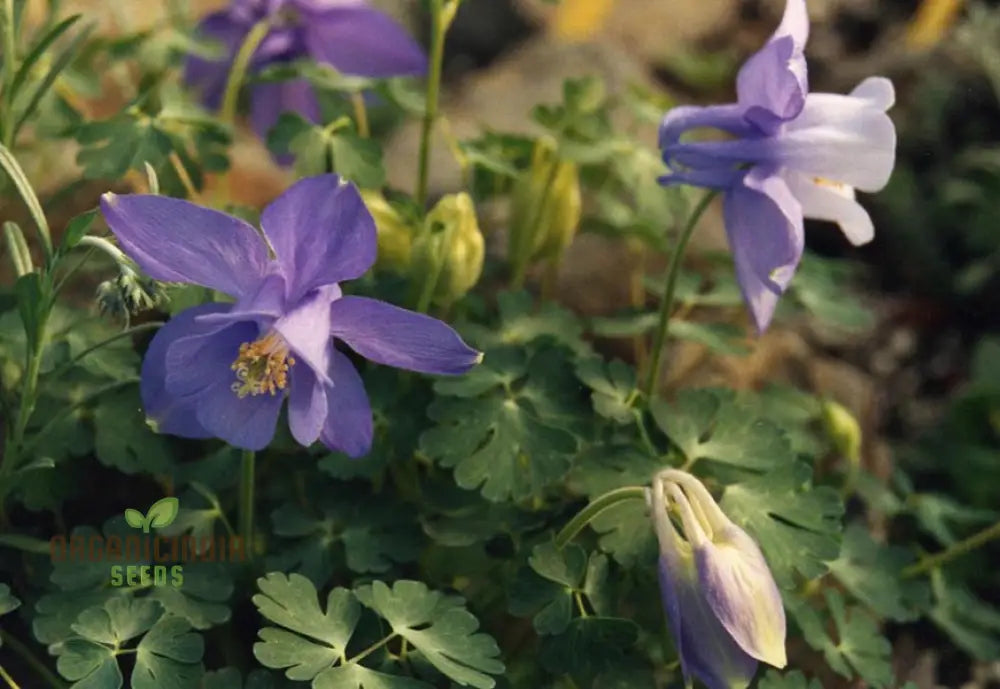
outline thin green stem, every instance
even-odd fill
[[[560,549],[566,546],[588,524],[602,512],[620,502],[637,499],[645,501],[646,497],[645,488],[640,486],[629,486],[610,491],[594,499],[585,507],[568,523],[560,530],[555,539],[556,546]]]
[[[370,138],[370,127],[363,93],[356,91],[351,93],[351,101],[354,113],[355,122],[359,136],[363,138]]]
[[[116,341],[133,335],[140,332],[158,329],[166,323],[159,321],[152,321],[128,328],[95,344],[81,352],[73,358],[62,365],[51,374],[46,374],[52,378],[57,378],[63,373],[67,372],[75,366],[84,358],[90,354]]]
[[[429,72],[426,95],[426,106],[423,121],[418,163],[418,179],[415,199],[422,210],[426,204],[428,189],[429,158],[434,124],[438,116],[438,111],[444,51],[445,37],[450,22],[444,15],[444,0],[431,0],[431,19],[432,33]]]
[[[911,578],[924,574],[937,569],[949,562],[980,547],[985,544],[1000,537],[1000,521],[991,525],[963,540],[958,542],[939,552],[929,556],[902,571],[903,578]]]
[[[4,680],[10,689],[20,689],[20,687],[15,681],[9,674],[1,664],[0,667],[0,679]]]
[[[0,629],[0,639],[5,647],[9,648],[22,658],[22,660],[34,670],[39,676],[43,678],[52,689],[65,689],[66,684],[61,680],[41,661],[36,656],[29,647],[10,634],[10,633]]]
[[[369,655],[387,644],[398,636],[395,632],[385,637],[347,660],[344,664],[356,664]]]
[[[255,476],[255,452],[244,449],[241,453],[241,463],[239,509],[239,532],[249,558],[252,559],[254,551],[253,530],[254,504]]]
[[[688,243],[701,217],[714,198],[717,192],[713,190],[706,193],[693,210],[679,237],[668,268],[663,297],[660,306],[659,319],[655,335],[648,375],[643,390],[647,404],[651,400],[657,383],[659,379],[661,363],[664,350],[670,317],[672,313],[677,282],[683,257]]]
[[[139,377],[132,377],[108,384],[77,400],[63,408],[49,419],[33,437],[31,441],[24,446],[25,455],[34,448],[36,443],[50,434],[56,425],[75,410],[84,406],[107,393],[140,382]],[[0,487],[0,495],[2,495],[2,487]]]
[[[50,552],[50,542],[23,535],[14,533],[9,534],[0,534],[0,547],[7,547],[16,549],[28,553],[43,555],[48,555]]]
[[[239,93],[248,73],[250,63],[254,54],[270,30],[271,26],[269,19],[263,19],[253,26],[240,47],[230,69],[219,114],[223,123],[229,126],[234,126]]]
[[[14,0],[3,0],[3,61],[4,67],[3,90],[3,125],[2,129],[3,137],[3,144],[9,148],[12,147],[15,121],[13,110],[14,94],[12,90],[16,72],[16,28],[14,22]]]

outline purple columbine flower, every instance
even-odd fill
[[[481,354],[467,346],[449,326],[433,318],[365,297],[343,296],[338,283],[364,275],[376,258],[376,228],[356,188],[332,174],[299,180],[267,207],[261,215],[262,234],[240,219],[178,199],[149,195],[102,196],[102,213],[123,250],[151,277],[164,281],[202,285],[234,297],[235,303],[209,303],[181,312],[158,331],[148,350],[141,370],[141,392],[146,414],[162,432],[190,438],[217,437],[247,450],[263,449],[271,440],[286,395],[291,434],[305,447],[318,440],[328,447],[355,457],[368,453],[372,440],[372,414],[362,380],[346,355],[333,346],[335,338],[371,361],[414,371],[446,375],[462,374],[481,360]]]
[[[659,577],[663,602],[688,687],[692,677],[697,677],[710,689],[742,689],[752,681],[759,660],[780,668],[786,665],[785,641],[786,622],[780,594],[760,549],[748,535],[727,518],[700,481],[686,472],[670,469],[656,475],[649,494],[652,517],[660,546]],[[682,526],[684,539],[677,532],[670,514],[676,514]]]
[[[208,15],[198,27],[200,34],[223,44],[225,57],[215,62],[195,56],[189,57],[185,71],[185,81],[200,91],[206,106],[214,110],[220,106],[232,63],[244,40],[254,25],[267,18],[273,26],[251,58],[251,74],[273,64],[308,58],[330,65],[344,74],[373,78],[425,74],[427,67],[426,57],[417,43],[391,18],[370,6],[365,0],[233,0],[227,9]],[[251,121],[255,131],[263,138],[284,111],[294,111],[318,124],[321,116],[318,101],[311,85],[304,78],[281,82],[257,84],[253,87]]]
[[[872,240],[874,229],[866,210],[855,201],[854,188],[873,193],[886,186],[894,164],[896,139],[894,126],[886,113],[895,100],[891,81],[877,76],[864,80],[848,96],[808,92],[806,60],[803,52],[809,30],[805,0],[787,0],[783,21],[766,45],[743,65],[737,79],[737,103],[705,107],[676,107],[667,113],[660,127],[659,145],[672,172],[659,180],[664,184],[690,184],[724,191],[724,219],[739,283],[758,332],[763,332],[770,323],[777,301],[790,282],[803,252],[803,217],[834,221],[856,246]],[[704,127],[717,128],[735,136],[737,140],[682,143],[679,138],[685,131]]]

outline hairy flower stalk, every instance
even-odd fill
[[[780,594],[760,549],[752,539],[726,516],[700,481],[686,472],[669,469],[656,474],[648,496],[660,549],[659,576],[663,601],[686,680],[696,677],[712,689],[741,689],[750,684],[759,660],[780,668],[786,665],[785,643],[786,623]],[[680,523],[681,533],[676,528],[674,518]]]
[[[850,241],[858,246],[871,240],[875,231],[866,210],[855,201],[855,189],[874,193],[886,185],[894,164],[896,140],[894,125],[885,113],[895,102],[892,82],[879,76],[865,79],[848,95],[809,92],[804,48],[810,31],[805,0],[788,0],[781,24],[765,46],[747,60],[737,76],[737,103],[704,107],[679,106],[667,112],[661,124],[658,142],[671,173],[660,179],[664,185],[689,184],[723,191],[725,225],[740,287],[758,332],[763,332],[770,324],[778,299],[793,278],[804,248],[803,221],[805,217],[836,222]],[[718,129],[732,135],[735,140],[690,142],[680,140],[685,132],[704,127]]]
[[[447,375],[460,375],[480,361],[480,353],[468,347],[452,329],[440,321],[372,299],[343,295],[338,283],[359,277],[370,269],[376,258],[376,227],[356,188],[332,174],[300,180],[262,211],[261,224],[264,236],[240,219],[181,200],[153,195],[104,196],[100,205],[105,218],[126,254],[154,279],[200,285],[231,295],[235,302],[202,304],[180,313],[156,334],[143,361],[141,392],[147,415],[161,432],[192,438],[218,437],[243,450],[260,450],[271,441],[282,406],[287,398],[290,433],[305,447],[317,441],[351,456],[366,455],[372,443],[372,414],[362,381],[348,357],[333,345],[335,338],[372,361],[419,372]]]

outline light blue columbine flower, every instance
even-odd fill
[[[671,627],[686,682],[695,676],[711,689],[741,689],[749,684],[760,660],[780,668],[786,665],[785,640],[786,622],[780,594],[764,558],[756,543],[723,513],[701,482],[686,472],[670,469],[655,476],[649,495],[652,517],[660,547],[659,574],[663,604]],[[671,514],[678,516],[684,538],[677,532]]]
[[[737,103],[704,107],[681,106],[668,111],[661,125],[659,144],[671,173],[660,179],[664,185],[690,184],[724,191],[725,224],[740,287],[759,333],[768,327],[779,298],[791,280],[803,252],[803,217],[837,222],[849,240],[857,246],[871,240],[875,231],[867,212],[855,201],[854,188],[873,193],[886,185],[894,165],[896,138],[894,126],[886,113],[895,100],[891,81],[880,77],[867,78],[848,95],[809,93],[804,47],[810,30],[805,0],[788,0],[782,22],[767,44],[744,64],[737,77]],[[682,133],[704,127],[720,129],[737,138],[731,141],[680,142]]]

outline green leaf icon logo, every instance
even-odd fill
[[[171,524],[177,517],[179,510],[179,500],[175,497],[166,497],[156,502],[150,507],[146,517],[147,525],[157,529],[165,527]]]
[[[143,528],[145,523],[145,516],[139,511],[131,508],[125,509],[125,520],[129,526],[136,529]]]
[[[143,530],[144,533],[149,533],[151,528],[163,528],[174,522],[179,512],[179,500],[175,497],[166,497],[155,502],[144,516],[140,511],[130,508],[125,510],[125,520],[130,527]]]

